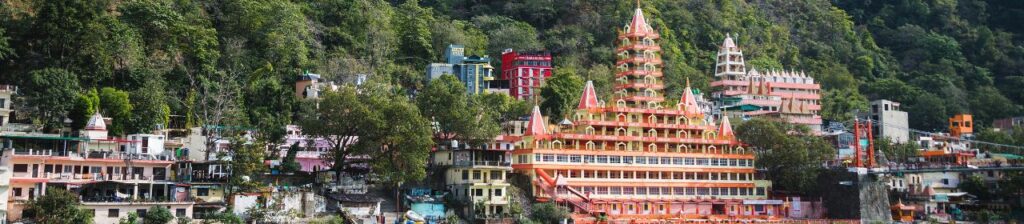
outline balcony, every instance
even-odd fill
[[[176,160],[172,156],[162,155],[137,154],[135,153],[117,153],[109,151],[93,151],[85,153],[68,152],[51,150],[21,149],[14,149],[14,156],[46,156],[67,157],[74,160],[95,159],[118,160],[131,160],[154,161],[163,161],[172,162]]]
[[[138,182],[162,181],[168,179],[163,175],[157,175],[159,176],[135,174],[130,175],[126,174],[100,174],[88,173],[84,174],[76,173],[45,173],[42,177],[52,182],[82,182],[105,181],[115,181]]]
[[[492,167],[494,168],[511,169],[511,161],[497,161],[475,160],[458,160],[453,162],[453,166],[460,167],[466,167],[485,168]]]

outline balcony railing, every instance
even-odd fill
[[[478,160],[474,161],[470,160],[461,160],[457,161],[454,161],[454,165],[457,166],[493,166],[510,167],[511,165],[511,161],[490,161]]]
[[[137,154],[135,153],[117,153],[106,151],[93,151],[86,153],[65,152],[47,149],[42,150],[32,149],[14,149],[14,155],[27,156],[49,156],[68,157],[76,159],[109,159],[122,160],[126,159],[137,160],[147,160],[170,161],[176,161],[172,156],[162,155]]]
[[[119,197],[117,196],[95,196],[81,197],[81,202],[88,204],[121,204],[125,203],[140,204],[159,204],[163,203],[167,204],[186,203],[191,203],[196,201],[191,196],[187,196],[184,198],[178,199],[162,198],[142,198],[132,199],[130,194]]]
[[[166,180],[166,176],[162,175],[155,176],[153,175],[148,175],[134,174],[130,175],[126,174],[100,174],[88,173],[84,174],[76,173],[44,173],[43,177],[52,181],[124,181],[143,181],[162,180]]]

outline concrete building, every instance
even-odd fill
[[[552,58],[550,52],[518,52],[511,49],[506,49],[502,54],[501,76],[500,79],[509,81],[509,95],[517,99],[522,100],[531,98],[539,94],[539,89],[544,80],[552,75]]]
[[[429,81],[437,78],[444,74],[452,74],[465,84],[467,90],[467,94],[477,94],[484,93],[489,87],[489,82],[495,80],[492,74],[494,69],[490,64],[491,59],[487,55],[481,56],[465,56],[465,49],[462,45],[452,44],[447,47],[445,53],[446,63],[433,63],[427,66],[427,72],[426,76]]]
[[[690,87],[686,85],[679,102],[665,102],[662,63],[658,41],[660,35],[646,22],[641,8],[637,8],[630,22],[618,34],[616,81],[610,102],[601,104],[592,85],[585,86],[578,106],[565,122],[550,126],[537,107],[532,112],[525,135],[512,153],[514,171],[532,179],[531,193],[539,201],[550,201],[567,204],[576,214],[604,214],[608,223],[632,221],[642,223],[679,219],[715,219],[727,217],[731,220],[776,219],[783,217],[783,200],[768,200],[772,183],[755,178],[754,153],[737,140],[727,117],[722,117],[719,124],[709,123]]]
[[[514,143],[520,138],[516,136],[500,135],[491,144],[485,144],[481,147],[472,147],[452,141],[447,144],[439,145],[437,150],[433,153],[432,165],[444,167],[446,189],[453,198],[465,202],[470,205],[464,213],[478,219],[497,217],[508,214],[510,211],[508,207],[510,200],[508,176],[512,170],[511,163],[511,152],[515,149]],[[481,201],[485,208],[475,208]],[[483,211],[482,215],[476,211]]]
[[[11,194],[11,190],[10,181],[12,177],[11,166],[11,162],[13,155],[13,150],[7,150],[6,147],[0,148],[0,224],[7,224],[7,219],[8,201]]]
[[[865,115],[869,118],[874,121],[873,131],[876,138],[885,137],[889,138],[894,143],[905,143],[911,140],[909,134],[908,113],[900,110],[900,103],[882,99],[870,102],[870,110]]]
[[[13,112],[13,97],[17,92],[17,87],[12,85],[0,85],[0,126],[4,126],[9,122],[11,113]]]
[[[96,113],[89,121],[81,137],[68,137],[55,134],[23,133],[5,133],[0,136],[5,151],[14,151],[9,165],[3,167],[10,170],[10,195],[6,212],[8,220],[17,220],[21,218],[27,201],[46,194],[49,189],[58,188],[67,190],[80,196],[84,208],[95,212],[94,221],[98,223],[116,223],[118,219],[128,216],[129,212],[142,212],[153,206],[167,206],[176,216],[192,218],[193,201],[188,192],[189,185],[179,185],[171,171],[176,158],[162,148],[163,143],[152,143],[143,154],[143,141],[108,137],[103,117]],[[148,135],[135,135],[140,138]]]
[[[999,119],[994,120],[992,127],[1000,131],[1012,132],[1014,128],[1019,127],[1024,123],[1024,115],[1019,117],[1011,117]]]
[[[800,71],[784,71],[770,70],[762,72],[754,69],[747,70],[742,50],[735,43],[732,37],[727,35],[717,54],[714,76],[715,80],[710,87],[720,89],[710,95],[717,101],[720,108],[728,112],[727,116],[746,119],[759,116],[776,118],[792,124],[804,125],[816,132],[820,132],[823,123],[820,114],[821,87],[813,78]]]

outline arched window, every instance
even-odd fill
[[[592,141],[588,141],[586,144],[586,149],[589,150],[595,150],[596,148],[596,144]]]
[[[626,107],[626,101],[621,99],[616,101],[616,107]]]
[[[623,136],[627,134],[627,130],[624,128],[621,127],[616,129],[615,134],[617,136]]]
[[[648,117],[648,123],[656,123],[658,122],[657,118],[658,117],[653,114],[649,116]]]
[[[644,83],[647,84],[656,84],[657,81],[655,77],[649,74],[645,76],[644,77]]]
[[[588,127],[584,128],[584,133],[586,134],[591,135],[595,134],[596,130],[591,126],[586,126]]]
[[[657,146],[653,143],[648,146],[648,151],[651,152],[656,152],[657,150]]]
[[[559,140],[555,140],[551,142],[551,145],[553,149],[562,149],[564,144],[563,143],[563,142]]]
[[[648,132],[649,137],[659,137],[656,135],[658,135],[657,131],[654,129],[650,129]]]
[[[648,88],[649,89],[645,89],[645,96],[650,97],[656,97],[657,94],[655,90]]]
[[[616,148],[614,148],[618,151],[621,151],[626,149],[627,146],[626,143],[621,142],[617,142],[616,144]]]

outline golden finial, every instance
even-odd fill
[[[686,87],[690,87],[690,81],[689,77],[686,77]]]

